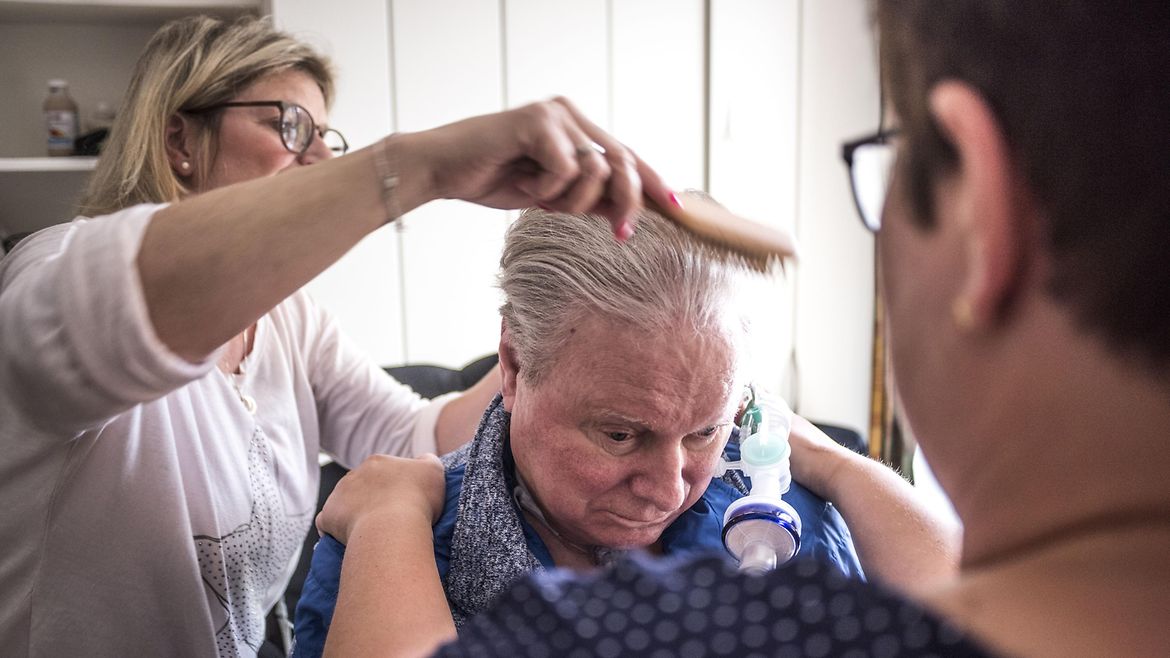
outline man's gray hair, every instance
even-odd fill
[[[507,231],[498,281],[506,299],[500,311],[525,380],[535,385],[544,377],[575,323],[592,316],[655,333],[709,330],[736,327],[740,333],[746,329],[746,315],[735,300],[746,269],[740,258],[708,244],[654,212],[644,211],[638,216],[636,233],[624,243],[617,242],[607,219],[591,215],[572,215],[532,209],[524,212]]]

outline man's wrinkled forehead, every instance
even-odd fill
[[[682,431],[692,431],[727,422],[734,418],[741,398],[742,386],[730,379],[711,381],[708,394],[694,397],[682,393],[664,392],[658,394],[642,389],[632,394],[620,387],[599,387],[596,395],[578,398],[576,405],[586,417],[602,422],[613,422],[629,427],[641,428],[649,431],[677,430],[676,424],[695,425]]]
[[[569,345],[564,358],[558,359],[557,374],[543,382],[557,407],[578,417],[611,422],[657,431],[688,432],[721,423],[733,416],[738,404],[741,389],[736,344],[719,336],[692,336],[688,339],[671,341],[669,335],[647,336],[644,342],[621,341],[629,332],[616,332],[617,344],[595,351],[579,346]]]

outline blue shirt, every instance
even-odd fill
[[[310,570],[296,608],[294,654],[297,658],[321,656],[337,600],[345,546],[332,537],[324,535],[315,548]],[[833,567],[846,577],[864,578],[848,528],[834,507],[796,482],[782,498],[795,508],[802,520],[801,542],[798,556],[814,558]],[[723,516],[728,506],[742,495],[736,488],[718,479],[713,479],[703,496],[668,527],[660,537],[664,555],[683,556],[715,553],[725,555],[722,539]],[[446,471],[446,497],[443,512],[433,529],[435,557],[440,577],[446,579],[449,563],[449,551],[457,520],[460,496],[466,465],[460,465]],[[546,545],[522,514],[518,513],[529,549],[547,570],[556,567]],[[736,446],[729,444],[729,453],[737,453]],[[506,463],[506,470],[512,471],[512,463]]]

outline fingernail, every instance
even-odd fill
[[[677,207],[681,209],[684,207],[680,199],[676,194],[672,192],[669,196],[672,203]]]
[[[633,226],[628,222],[624,222],[617,231],[616,236],[619,242],[625,242],[633,235],[634,231]]]
[[[552,212],[552,209],[544,204],[539,203],[538,202],[537,207],[547,212]]]

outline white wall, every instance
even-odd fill
[[[805,256],[796,272],[797,290],[796,339],[799,382],[797,401],[800,411],[810,418],[841,423],[868,434],[872,343],[874,250],[872,236],[862,228],[854,207],[840,148],[842,141],[877,129],[879,104],[874,42],[867,23],[867,3],[863,0],[804,0],[801,11],[800,124],[798,175],[798,234]]]
[[[504,3],[505,21],[504,68],[506,80],[505,100],[510,108],[560,95],[570,98],[586,115],[603,128],[610,129],[612,122],[609,55],[611,50],[609,1],[605,0],[576,0],[572,2],[550,2],[546,0],[508,0]],[[547,35],[556,34],[555,45],[551,44]],[[571,25],[573,29],[564,29],[564,25]]]
[[[710,22],[709,192],[718,200],[748,218],[795,233],[797,204],[799,21],[799,0],[712,0]],[[790,398],[796,382],[787,367],[793,351],[795,273],[790,267],[788,276],[773,276],[752,286],[755,313],[753,319],[753,379]]]
[[[352,148],[361,148],[390,132],[392,128],[389,18],[384,0],[345,0],[344,11],[324,11],[318,0],[272,0],[269,9],[277,26],[307,40],[335,61],[338,70],[337,93],[329,122],[344,133]],[[392,229],[382,229],[369,236],[337,263],[309,284],[308,289],[315,298],[337,316],[342,326],[379,363],[392,364],[405,362],[402,315],[403,295],[398,237]]]
[[[613,0],[610,5],[612,131],[624,142],[628,144],[645,160],[652,163],[668,183],[678,188],[705,188],[705,121],[704,112],[705,75],[704,54],[705,45],[704,6],[700,0]]]
[[[406,276],[404,314],[406,331],[404,348],[407,360],[456,366],[495,350],[499,334],[496,293],[492,287],[507,219],[506,213],[449,200],[426,205],[404,217],[402,255]],[[398,129],[408,131],[423,129],[476,114],[500,111],[504,106],[504,76],[502,66],[501,3],[478,0],[395,0],[391,1]]]

